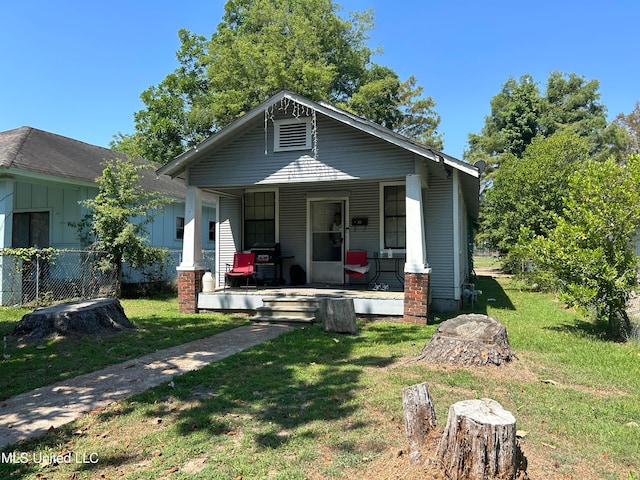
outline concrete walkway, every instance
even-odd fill
[[[195,370],[276,337],[294,328],[290,326],[274,324],[251,324],[182,345],[159,351],[116,365],[19,395],[0,402],[0,449],[21,440],[41,435],[52,427],[58,427],[74,420],[94,409],[106,406],[116,401],[144,391],[160,384],[170,382],[173,377]]]

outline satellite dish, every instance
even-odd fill
[[[484,160],[480,160],[476,162],[475,161],[474,165],[478,170],[481,175],[483,172],[486,168],[486,163]]]

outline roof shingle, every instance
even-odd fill
[[[0,169],[15,170],[79,181],[95,183],[96,179],[102,174],[105,160],[112,160],[118,158],[126,159],[126,154],[27,126],[15,129],[0,132]],[[184,182],[164,176],[157,177],[154,170],[158,166],[142,160],[138,161],[151,165],[151,170],[141,172],[140,182],[143,188],[165,193],[177,198],[185,198]]]

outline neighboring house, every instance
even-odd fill
[[[384,260],[378,280],[404,292],[404,317],[421,322],[426,320],[427,303],[435,310],[454,310],[460,307],[463,284],[469,280],[469,264],[472,224],[477,221],[479,202],[479,172],[477,168],[324,102],[316,102],[287,91],[281,91],[228,126],[160,168],[156,173],[183,178],[187,185],[185,242],[182,262],[178,269],[181,311],[193,311],[210,307],[199,289],[203,266],[197,232],[203,220],[198,215],[202,194],[209,193],[219,196],[216,271],[224,272],[235,252],[248,250],[255,244],[278,243],[283,260],[282,271],[285,283],[290,283],[289,268],[293,263],[302,267],[309,285],[342,285],[347,281],[343,272],[345,252],[351,249],[367,250],[371,257],[392,255],[392,261]],[[336,246],[328,240],[335,236],[332,225],[336,213],[343,218],[342,240]],[[221,273],[216,279],[218,288],[222,286],[225,277]],[[396,259],[400,259],[398,272],[393,272]]]
[[[85,248],[80,242],[74,223],[78,223],[86,212],[81,202],[98,194],[97,178],[102,174],[104,161],[126,157],[121,153],[30,127],[22,127],[0,133],[0,249],[8,247],[50,247],[63,250],[74,250]],[[183,182],[156,176],[152,168],[141,173],[142,188],[163,193],[175,199],[174,203],[167,205],[148,227],[149,232],[149,244],[180,252],[182,248],[182,235],[184,226],[185,196],[186,189]],[[202,238],[203,248],[210,250],[215,249],[215,205],[208,199],[200,213],[204,219]],[[16,293],[6,269],[2,269],[2,305],[11,302]],[[141,282],[140,275],[126,268],[124,282]],[[170,273],[175,281],[175,266]]]

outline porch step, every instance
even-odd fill
[[[256,309],[256,315],[250,319],[256,322],[285,323],[313,323],[316,319],[319,309],[319,303],[316,299],[309,297],[266,297],[262,299],[263,301],[263,306]]]

